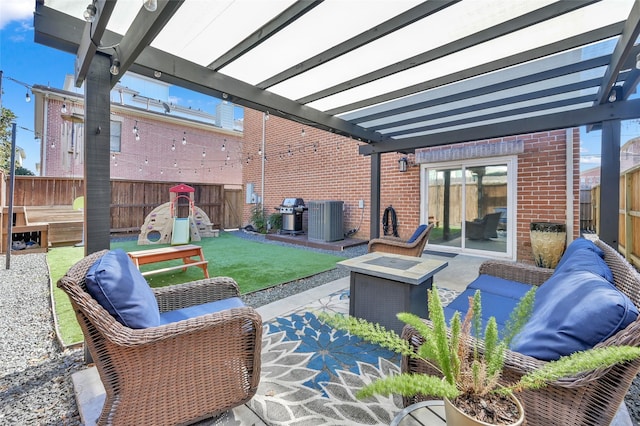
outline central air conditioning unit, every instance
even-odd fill
[[[317,241],[330,242],[344,239],[343,222],[343,201],[326,200],[320,201],[310,201],[308,204],[308,239],[312,241]]]

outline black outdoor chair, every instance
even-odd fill
[[[498,212],[496,213],[491,213],[487,214],[481,219],[476,219],[472,221],[466,221],[465,226],[466,238],[473,240],[487,240],[493,238],[497,238],[497,228],[502,213]]]

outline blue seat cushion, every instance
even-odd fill
[[[137,329],[159,326],[160,322],[159,308],[153,292],[144,278],[125,252],[121,249],[116,249],[108,252],[94,263],[87,272],[86,283],[88,293],[120,323],[127,327]]]
[[[212,313],[245,306],[241,299],[236,297],[226,299],[188,307],[166,312],[160,314],[160,321],[161,325],[180,321]]]
[[[445,318],[448,323],[455,312],[458,310],[463,318],[468,310],[469,306],[468,298],[474,296],[476,290],[480,290],[481,294],[482,320],[482,324],[483,330],[490,316],[495,317],[500,335],[503,332],[511,313],[521,299],[531,287],[530,285],[512,281],[488,275],[479,275],[467,288],[448,305],[444,308]]]
[[[418,237],[422,234],[427,227],[427,225],[423,224],[416,229],[414,233],[407,241],[407,243],[411,243],[415,242]]]
[[[637,318],[638,310],[627,296],[602,277],[591,272],[571,270],[555,274],[537,290],[532,316],[515,338],[511,346],[512,350],[543,360],[556,360],[562,356],[589,349],[623,329]]]

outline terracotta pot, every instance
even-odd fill
[[[444,400],[444,405],[447,422],[447,426],[495,426],[495,425],[477,420],[465,414],[456,407],[446,398]],[[519,400],[514,396],[510,396],[517,405],[520,414],[518,420],[510,426],[518,426],[523,424],[524,420],[524,410]]]

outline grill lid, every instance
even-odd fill
[[[282,203],[281,205],[284,207],[303,207],[305,206],[304,202],[302,198],[285,198]]]

